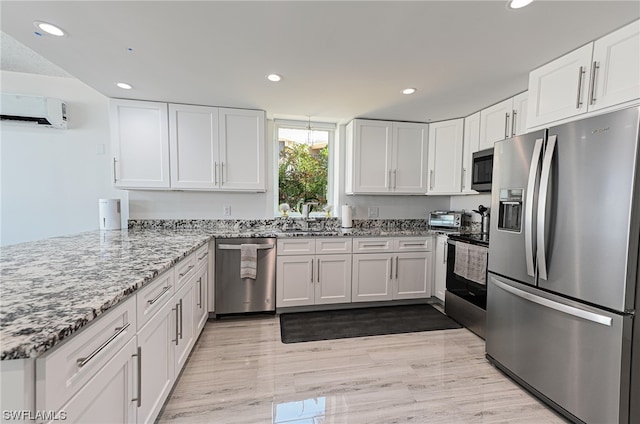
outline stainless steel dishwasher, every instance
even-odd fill
[[[216,247],[215,268],[215,311],[216,315],[258,312],[275,312],[275,281],[276,259],[276,242],[274,238],[236,238],[234,239],[217,239],[215,243]],[[255,279],[245,278],[240,278],[240,250],[242,244],[257,244],[257,267]]]

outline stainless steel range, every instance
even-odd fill
[[[481,337],[485,337],[486,326],[487,280],[487,269],[489,238],[487,234],[461,234],[459,235],[450,235],[448,239],[446,289],[445,296],[445,313]]]

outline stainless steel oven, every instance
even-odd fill
[[[463,277],[455,272],[456,266],[456,248],[458,243],[477,245],[479,249],[484,249],[488,252],[488,235],[475,235],[450,235],[448,240],[447,257],[447,267],[445,301],[445,310],[446,314],[481,337],[485,338],[486,318],[487,290],[486,279],[487,275],[486,262],[484,269],[485,285]]]

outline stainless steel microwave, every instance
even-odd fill
[[[490,148],[473,153],[472,162],[472,175],[471,188],[479,192],[490,192],[492,185],[493,159],[494,153],[494,149]]]

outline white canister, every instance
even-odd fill
[[[343,205],[341,208],[341,226],[344,228],[352,228],[352,209],[350,205]]]
[[[99,221],[100,219],[99,228],[101,230],[121,230],[121,212],[120,199],[99,199]]]

